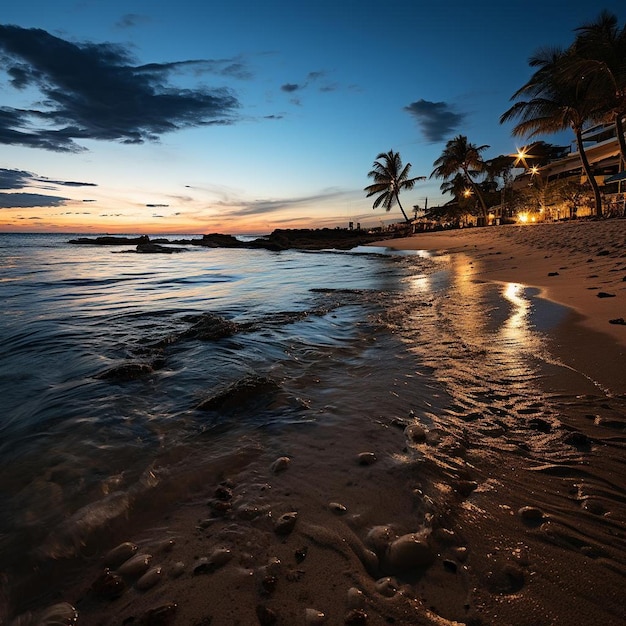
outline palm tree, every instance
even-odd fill
[[[624,121],[626,114],[626,25],[620,28],[616,16],[604,9],[595,21],[577,28],[578,33],[574,47],[580,59],[573,69],[577,76],[582,76],[594,86],[589,90],[596,96],[598,109],[597,114],[599,122],[609,121],[615,124],[622,159],[626,162],[626,143]]]
[[[511,100],[528,95],[528,100],[519,101],[503,114],[500,119],[501,123],[517,119],[521,120],[513,129],[513,135],[531,137],[546,133],[555,133],[569,128],[574,132],[583,169],[593,189],[597,215],[602,216],[602,201],[600,191],[591,169],[583,144],[582,133],[585,123],[595,118],[597,107],[597,103],[591,90],[591,83],[574,76],[572,69],[580,60],[572,46],[569,50],[553,49],[542,49],[529,60],[529,66],[538,68],[528,82],[524,85],[512,96]]]
[[[482,193],[473,176],[484,171],[485,165],[480,153],[488,148],[488,145],[479,146],[469,143],[466,136],[460,135],[448,141],[442,154],[434,163],[435,168],[430,176],[446,180],[461,172],[479,200],[485,224],[488,216],[488,210]]]
[[[399,201],[399,192],[404,189],[411,190],[417,181],[424,180],[424,176],[408,178],[411,167],[409,162],[404,167],[399,153],[391,151],[379,154],[373,164],[373,169],[368,173],[368,177],[374,179],[374,183],[364,188],[368,197],[379,193],[373,204],[373,210],[382,205],[388,213],[396,202],[397,203],[407,223],[411,223]]]

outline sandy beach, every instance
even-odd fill
[[[79,625],[226,626],[272,625],[565,626],[588,624],[620,626],[626,622],[626,503],[623,472],[626,449],[626,408],[623,353],[626,348],[626,326],[609,322],[626,316],[626,221],[510,226],[442,232],[382,242],[381,246],[429,251],[428,273],[415,277],[413,296],[384,294],[379,333],[368,330],[361,339],[370,361],[340,350],[337,362],[322,357],[310,366],[324,399],[309,422],[248,431],[210,455],[211,438],[184,453],[165,449],[139,480],[146,485],[126,508],[115,490],[107,496],[108,517],[74,557],[57,557],[59,548],[101,513],[96,506],[79,511],[37,549],[42,558],[14,593],[26,608],[30,597],[38,600],[31,613],[23,613],[13,624],[72,624],[76,609]],[[559,308],[558,324],[545,323],[548,346],[557,359],[530,366],[540,331],[515,324],[515,308],[496,295],[492,284],[520,299],[527,289],[573,310]],[[395,351],[378,347],[395,339],[407,347],[399,364]],[[422,282],[444,284],[435,300],[422,288]],[[380,407],[358,404],[359,396],[380,399]],[[352,378],[343,380],[347,360],[353,360]],[[286,389],[298,390],[297,378],[283,382]]]
[[[515,283],[538,288],[540,296],[568,307],[573,313],[554,335],[555,348],[567,362],[614,392],[622,394],[626,392],[626,372],[624,359],[626,352],[626,220],[578,221],[544,224],[511,225],[486,228],[475,228],[416,234],[412,237],[390,240],[378,244],[400,250],[426,250],[438,254],[444,263],[454,263],[470,280]]]

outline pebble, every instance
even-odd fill
[[[133,577],[138,577],[144,574],[149,568],[152,558],[151,554],[137,554],[126,561],[119,567],[117,569],[117,573],[124,576]]]
[[[389,577],[385,577],[376,581],[375,586],[376,591],[381,595],[388,597],[393,597],[396,593],[398,589],[398,585],[397,581],[393,578]]]
[[[272,463],[270,467],[271,471],[275,474],[279,473],[287,469],[291,462],[291,458],[284,456],[278,458]]]
[[[232,499],[233,495],[232,489],[224,485],[219,485],[215,491],[215,498],[220,501],[228,501]]]
[[[401,536],[390,544],[387,555],[388,562],[394,571],[404,571],[415,568],[427,567],[433,562],[434,556],[425,536],[421,533],[412,533]]]
[[[543,520],[544,516],[543,512],[539,508],[531,506],[524,506],[518,510],[518,514],[525,522],[532,523],[539,523]]]
[[[302,563],[306,557],[307,556],[308,548],[307,546],[303,546],[303,547],[296,550],[295,553],[295,559],[298,564]]]
[[[365,540],[367,545],[374,550],[375,553],[380,555],[385,553],[393,535],[393,532],[390,526],[380,525],[372,528],[368,533]]]
[[[312,626],[316,625],[321,624],[325,621],[326,617],[324,613],[316,609],[310,608],[305,609],[305,623]]]
[[[157,583],[161,581],[162,577],[162,566],[157,566],[150,569],[137,580],[136,585],[137,588],[144,591],[154,587]]]
[[[298,517],[298,513],[294,511],[283,514],[276,521],[274,525],[274,530],[277,534],[282,535],[286,535],[290,534],[295,526]]]
[[[371,452],[362,452],[357,455],[357,463],[361,465],[368,466],[374,464],[377,460],[375,453]]]
[[[77,623],[79,614],[75,607],[68,603],[63,602],[50,606],[37,615],[35,625],[38,626],[72,626]],[[12,623],[12,625],[25,626],[32,624],[32,615],[29,613],[18,617]]]
[[[347,507],[337,502],[329,502],[329,507],[334,513],[339,515],[347,512]]]
[[[347,604],[350,609],[359,609],[365,607],[365,597],[362,591],[354,587],[350,587],[347,593]]]
[[[136,544],[129,542],[125,542],[108,551],[103,560],[106,567],[117,567],[129,559],[138,551],[138,547]]]
[[[413,424],[408,426],[405,430],[405,436],[411,441],[415,443],[422,443],[426,441],[426,430],[421,426],[417,424]]]

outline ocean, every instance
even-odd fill
[[[329,454],[325,467],[370,450],[398,465],[410,462],[395,438],[417,420],[432,442],[433,484],[451,473],[451,449],[463,443],[470,421],[489,442],[484,447],[494,453],[515,447],[514,421],[522,416],[557,419],[560,405],[577,401],[544,392],[540,383],[547,369],[561,367],[550,354],[544,333],[562,320],[566,310],[536,298],[534,292],[520,285],[478,282],[450,257],[369,247],[345,251],[280,251],[191,247],[177,255],[134,254],[131,247],[72,245],[68,234],[1,234],[0,239],[1,322],[0,329],[0,563],[3,605],[0,621],[62,601],[78,575],[125,537],[148,543],[181,535],[174,527],[175,512],[197,501],[203,488],[235,477],[243,495],[263,481],[258,470],[275,458],[299,459]],[[536,453],[543,459],[569,459],[549,436]],[[444,507],[445,495],[422,483],[437,509]],[[324,492],[347,498],[333,483]],[[315,470],[311,468],[311,498],[315,492]]]

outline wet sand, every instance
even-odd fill
[[[623,359],[626,329],[607,320],[626,316],[622,303],[626,298],[625,221],[483,229],[427,234],[381,245],[437,251],[437,263],[459,263],[470,281],[514,282],[541,289],[543,295],[578,311],[553,331],[553,347],[572,368],[545,365],[540,379],[527,381],[506,373],[466,389],[443,411],[422,404],[406,390],[419,372],[412,372],[391,391],[406,400],[403,415],[381,414],[377,420],[362,420],[359,415],[307,425],[251,434],[233,443],[233,452],[210,460],[198,459],[193,475],[177,476],[173,462],[157,490],[191,494],[164,517],[157,505],[151,521],[147,501],[140,526],[125,518],[108,524],[100,545],[73,562],[48,560],[32,582],[71,580],[60,589],[52,584],[49,604],[66,601],[79,610],[78,624],[255,625],[361,624],[567,626],[593,623],[616,626],[626,621],[626,503],[623,472],[626,449],[626,409]],[[485,356],[478,345],[456,343],[448,345],[450,364],[479,368]],[[132,563],[104,555],[111,547],[130,540],[139,554],[150,555]],[[591,353],[607,365],[602,374]],[[393,365],[380,361],[381,376]],[[599,291],[615,295],[598,299]]]
[[[514,225],[422,233],[411,237],[382,242],[378,244],[400,250],[426,250],[440,254],[467,255],[467,276],[474,280],[521,284],[538,288],[541,296],[571,308],[572,314],[554,335],[555,348],[567,362],[615,393],[626,394],[626,379],[624,361],[626,354],[626,219],[599,221],[576,221],[550,224]]]

